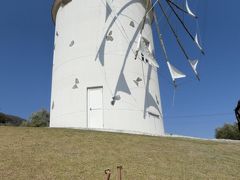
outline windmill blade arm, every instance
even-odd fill
[[[175,10],[169,2],[169,0],[165,0],[167,1],[167,3],[173,12],[174,14],[177,18],[187,33],[188,33],[192,40],[194,40],[194,39],[193,35],[192,35],[183,21],[179,16]]]
[[[198,38],[197,36],[194,37],[191,33],[188,28],[180,17],[172,6],[169,2],[171,1],[167,0],[166,0],[167,2],[167,3],[177,18],[187,33],[190,37],[200,50],[203,55],[204,53],[203,48],[201,47],[199,43]]]
[[[161,47],[162,50],[165,57],[166,62],[169,61],[169,60],[166,49],[162,36],[160,29],[160,25],[159,25],[157,17],[155,12],[153,9],[153,15],[154,21],[156,25],[158,37]]]
[[[190,15],[188,11],[184,9],[174,2],[170,0],[165,0],[167,1],[173,5],[175,7],[182,12],[184,12],[186,14]],[[196,15],[195,18],[198,18]]]
[[[167,23],[169,26],[179,46],[187,60],[189,59],[188,55],[185,50],[175,30],[171,24],[169,19],[164,9],[163,8],[163,7],[160,2],[160,0],[158,0],[158,4],[160,8],[163,13],[163,14],[166,19]]]
[[[175,39],[176,39],[179,46],[185,56],[191,67],[192,67],[192,66],[189,60],[190,60],[190,59],[181,42],[179,38],[178,37],[178,36],[176,32],[172,26],[166,13],[164,10],[162,4],[161,6],[160,0],[158,0],[158,4],[165,17],[170,28],[175,37]],[[199,81],[199,77],[198,74],[196,74],[195,70],[194,73],[196,76]]]
[[[145,14],[142,21],[142,26],[140,32],[141,34],[145,26],[145,24],[147,17],[148,11],[150,4],[150,0],[147,0],[147,2]]]
[[[145,14],[142,21],[142,25],[140,31],[140,38],[142,35],[142,33],[145,26],[145,24],[147,17],[148,11],[150,4],[150,0],[147,0],[147,2]],[[137,49],[135,53],[135,59],[137,59],[139,51],[139,49]]]

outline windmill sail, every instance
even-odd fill
[[[145,26],[146,18],[147,20],[147,15],[150,4],[150,0],[147,0],[147,2],[145,14],[142,21],[142,26],[140,30],[140,38],[142,35],[142,33]],[[135,59],[137,59],[139,50],[138,48],[135,53]]]
[[[190,59],[181,42],[175,30],[171,24],[169,19],[165,11],[164,10],[164,9],[160,2],[158,1],[159,6],[161,9],[164,15],[171,30],[174,35],[177,42],[184,55],[186,58],[186,59],[189,63],[192,68],[191,62],[190,64]],[[200,80],[199,75],[198,77],[198,73],[197,75],[195,71],[194,72],[195,74],[197,79]]]
[[[200,48],[202,54],[204,54],[204,52],[202,48],[199,43],[197,35],[196,37],[193,36],[187,27],[184,22],[180,17],[177,12],[176,12],[172,6],[172,4],[168,1],[167,1],[169,6],[172,10],[175,15],[185,30],[190,37],[196,44],[198,47],[199,48]]]
[[[167,64],[172,78],[174,84],[175,86],[175,80],[178,78],[182,78],[186,77],[185,75],[178,70],[173,66],[170,64],[166,49],[164,41],[161,33],[160,28],[157,17],[155,11],[153,11],[153,17],[156,24],[158,37],[161,47],[165,57],[165,60]],[[178,77],[177,75],[178,73]]]
[[[193,71],[194,69],[195,74],[197,74],[198,76],[197,67],[199,61],[197,60],[189,60],[190,65],[191,64]]]
[[[188,1],[186,0],[186,7],[188,14],[196,18],[198,17],[193,13],[189,7]]]
[[[197,33],[195,36],[195,42],[200,50],[203,51],[203,49],[199,42],[198,35]]]
[[[156,59],[154,57],[151,51],[150,50],[149,46],[150,46],[148,41],[144,38],[141,35],[140,37],[139,47],[138,51],[142,51],[141,52],[143,55],[145,60],[151,65],[157,68],[159,68],[159,66]]]
[[[167,63],[168,67],[173,81],[175,82],[175,80],[180,78],[184,78],[187,76],[184,74],[179,70],[172,65],[168,62]]]

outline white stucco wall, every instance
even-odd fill
[[[103,87],[103,118],[104,120],[103,129],[107,130],[158,135],[164,135],[161,103],[158,80],[157,69],[144,62],[139,59],[134,60],[134,52],[136,48],[139,35],[140,23],[145,13],[145,9],[142,0],[117,0],[113,1],[113,6],[118,15],[117,22],[112,14],[106,19],[106,7],[103,0],[90,0],[86,1],[78,0],[74,0],[58,10],[56,22],[55,45],[53,65],[51,109],[50,127],[57,127],[82,128],[88,128],[87,105],[87,89],[93,87]],[[144,29],[143,36],[150,42],[150,46],[154,52],[153,40],[150,20],[148,18],[147,23]],[[112,97],[118,95],[122,98],[116,102],[115,105],[111,105]],[[111,30],[113,41],[107,41],[106,36]],[[138,76],[142,79],[138,86],[133,82]],[[76,77],[79,81],[78,88],[73,89]],[[130,21],[134,22],[135,27],[130,26]],[[75,42],[71,48],[70,45],[73,40]],[[159,118],[152,115],[153,114],[159,116]]]

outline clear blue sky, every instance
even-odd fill
[[[199,22],[200,26],[201,38],[206,52],[206,56],[201,56],[181,29],[181,27],[172,16],[171,20],[183,40],[185,46],[192,58],[198,57],[200,60],[199,70],[201,78],[200,82],[196,81],[191,73],[183,56],[173,38],[165,21],[160,18],[164,37],[167,45],[168,53],[173,63],[180,69],[190,76],[181,82],[175,93],[175,102],[173,105],[173,98],[174,90],[170,83],[170,77],[162,57],[156,34],[154,33],[156,44],[155,50],[161,66],[159,71],[162,102],[165,118],[165,127],[167,132],[177,134],[192,136],[213,138],[215,128],[222,125],[226,122],[234,122],[234,117],[233,110],[240,96],[240,23],[239,19],[240,15],[240,0],[234,0],[228,1],[224,0],[189,0],[193,10],[199,14],[200,18]],[[32,112],[36,111],[41,108],[49,109],[51,84],[51,75],[53,51],[54,31],[54,26],[51,20],[51,8],[52,0],[43,0],[39,1],[27,0],[23,1],[15,0],[9,0],[1,3],[0,22],[0,111],[28,118]],[[185,20],[189,25],[192,32],[195,32],[196,28],[195,23],[192,19],[186,18]],[[159,10],[158,12],[159,17],[162,16]]]

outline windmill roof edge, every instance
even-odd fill
[[[52,20],[55,24],[56,21],[57,13],[59,9],[62,5],[65,5],[72,1],[73,0],[54,0],[54,3],[53,3],[51,12],[52,16]],[[145,4],[148,0],[144,0]],[[151,2],[152,0],[149,1]]]

